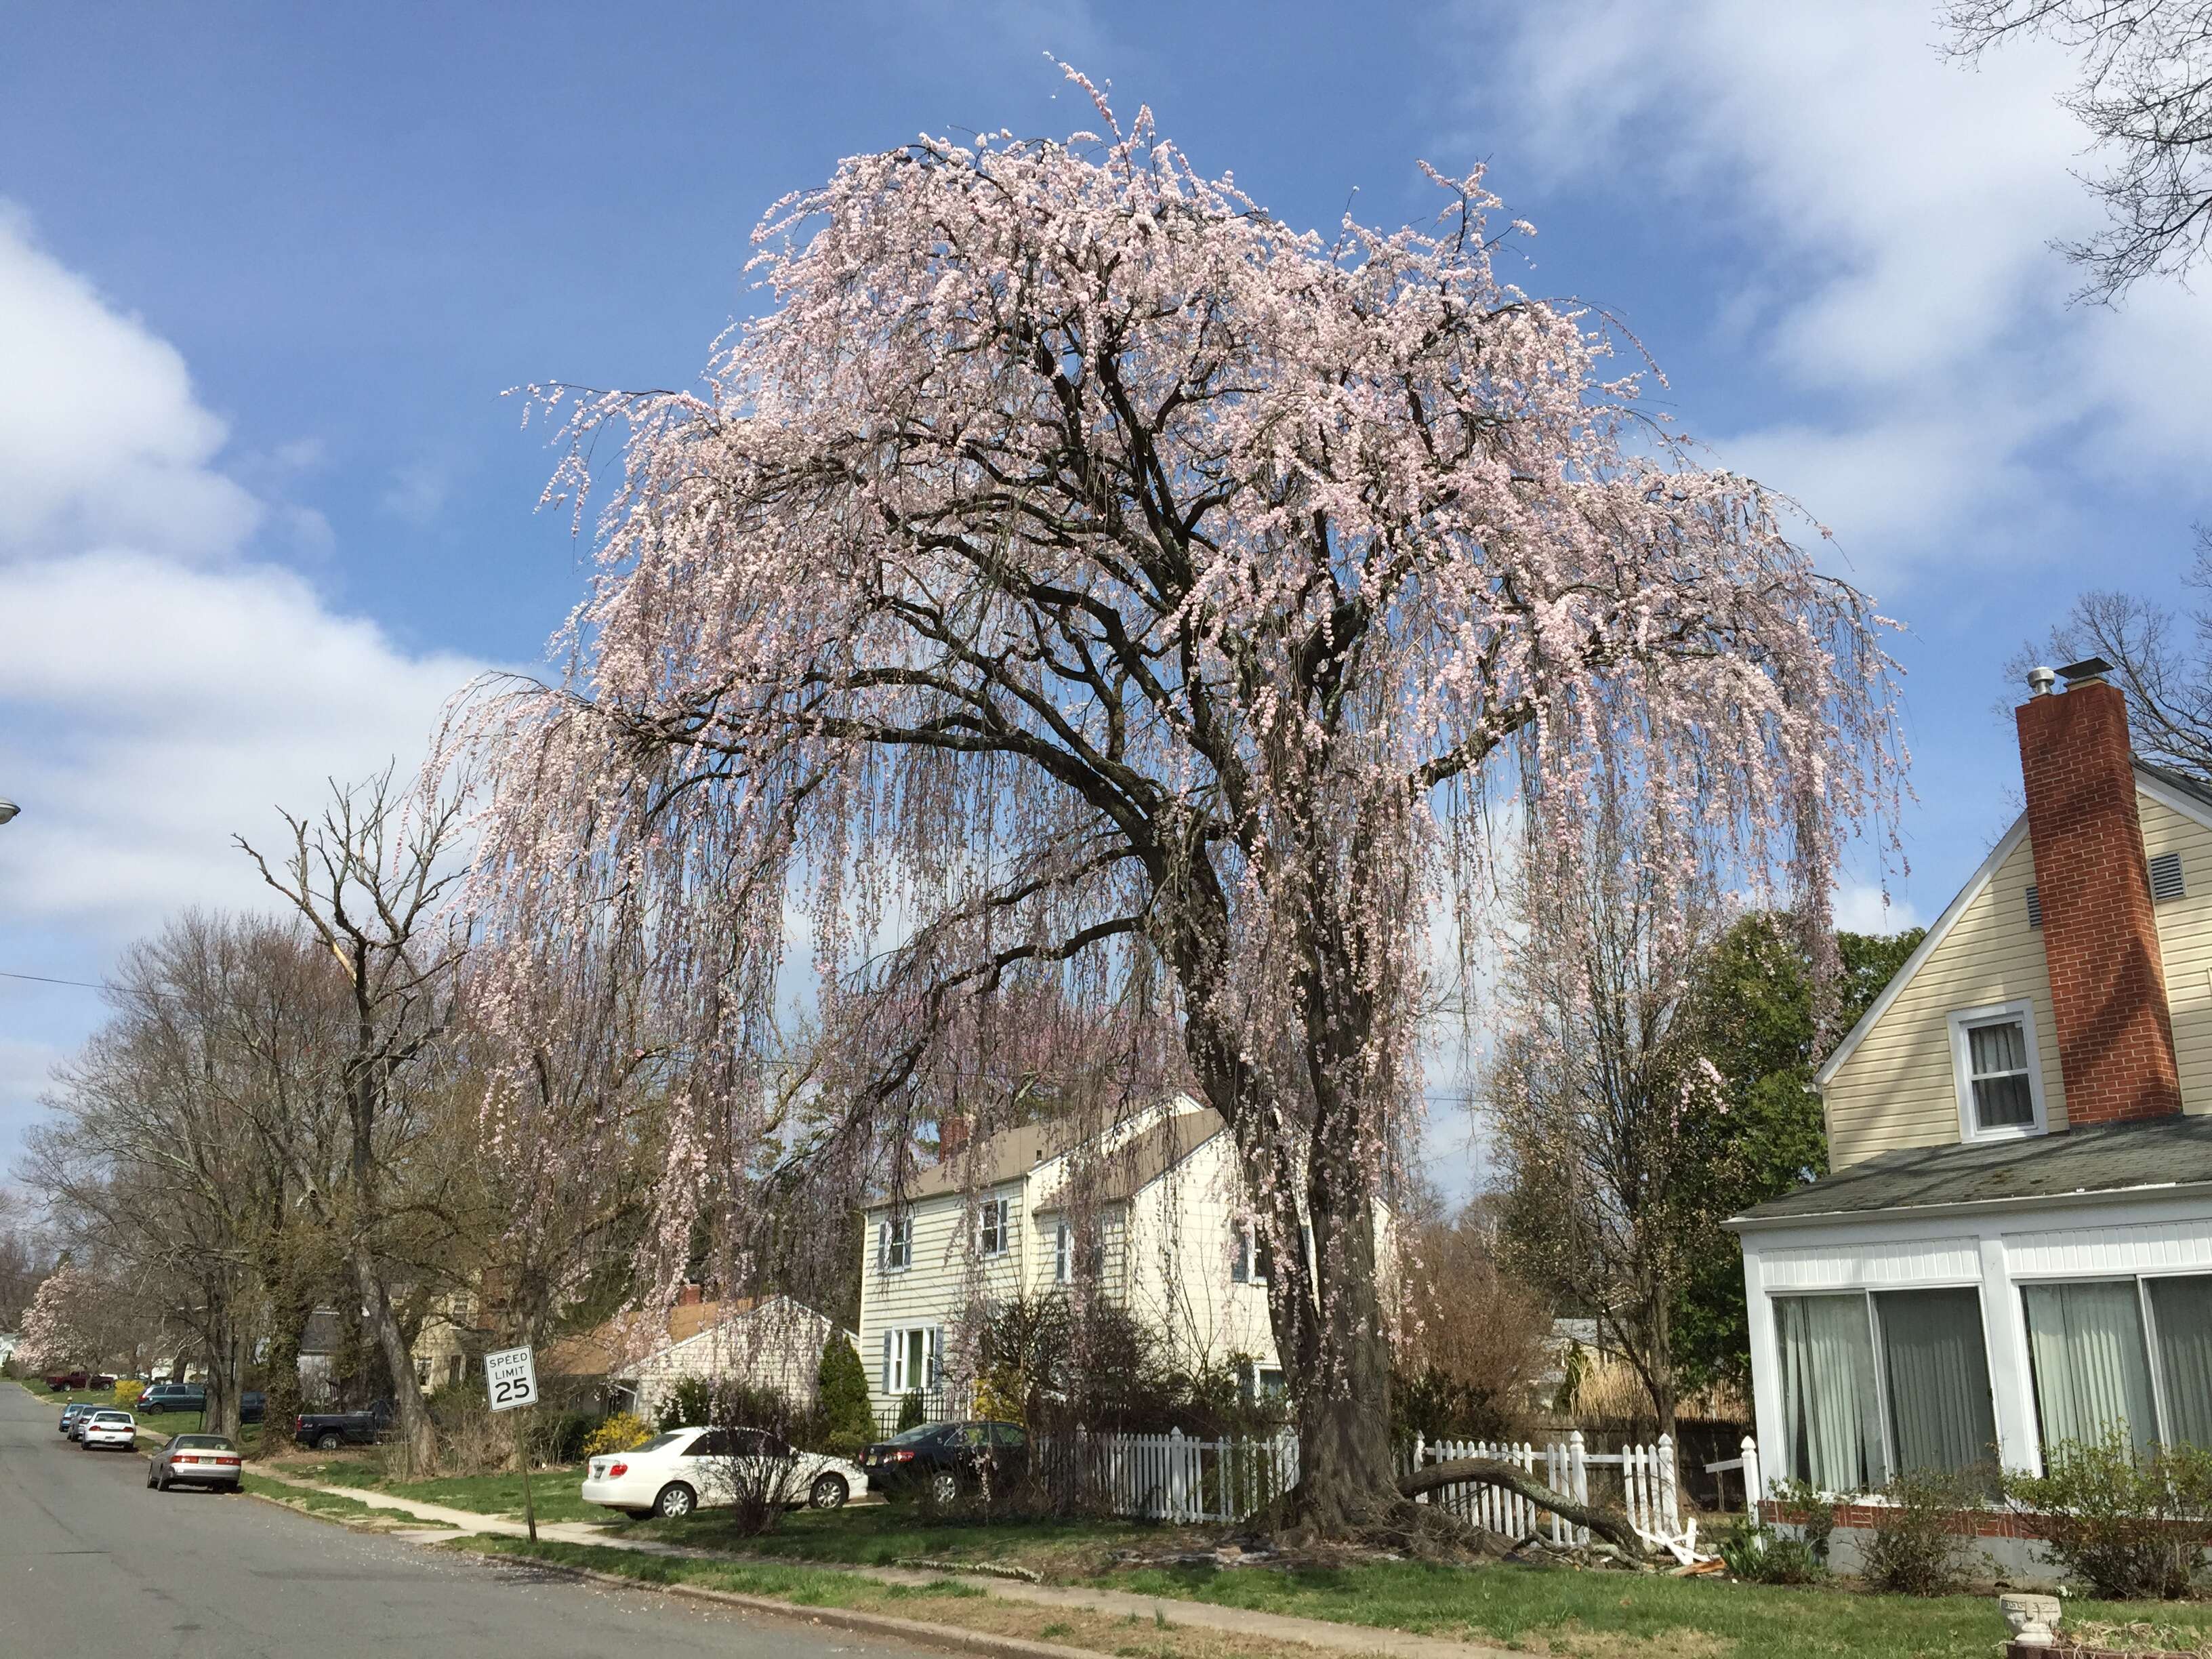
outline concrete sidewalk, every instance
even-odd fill
[[[1395,1659],[1527,1659],[1505,1650],[1453,1639],[1091,1587],[1036,1584],[977,1573],[794,1560],[787,1558],[717,1552],[625,1536],[599,1522],[541,1522],[537,1529],[541,1540],[598,1547],[661,1557],[753,1565],[799,1567],[853,1574],[880,1583],[913,1587],[950,1580],[999,1599],[1058,1610],[1079,1610],[1248,1636],[1257,1636],[1346,1653],[1390,1655]],[[526,1538],[528,1529],[522,1521],[403,1498],[372,1490],[313,1484],[264,1472],[264,1477],[451,1527],[417,1534],[395,1532],[393,1537],[428,1543],[468,1534]]]

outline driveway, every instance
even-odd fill
[[[503,1565],[349,1531],[240,1496],[147,1490],[143,1455],[82,1451],[54,1430],[59,1409],[0,1382],[0,1652],[50,1659],[88,1659],[99,1655],[161,1656],[161,1659],[386,1659],[419,1653],[443,1659],[592,1659],[640,1651],[660,1659],[810,1659],[830,1655],[915,1656],[922,1650],[779,1620],[756,1620],[646,1592],[607,1591],[524,1566]]]

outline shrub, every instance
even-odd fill
[[[918,1391],[908,1393],[902,1400],[896,1424],[896,1431],[903,1432],[909,1429],[921,1426],[927,1421],[926,1409],[921,1395]]]
[[[135,1407],[143,1393],[146,1385],[134,1379],[125,1378],[117,1381],[113,1386],[112,1396],[114,1406],[126,1409]]]
[[[659,1414],[659,1427],[665,1431],[684,1427],[704,1425],[711,1421],[714,1413],[713,1387],[705,1378],[686,1376],[679,1381],[665,1399]]]
[[[581,1439],[580,1455],[589,1457],[632,1449],[653,1437],[653,1430],[630,1412],[618,1412],[608,1417]]]
[[[820,1434],[826,1449],[844,1455],[860,1449],[873,1437],[874,1427],[866,1375],[859,1354],[842,1333],[833,1329],[825,1343],[817,1366],[817,1408],[821,1421]]]
[[[2212,1528],[2212,1452],[2195,1446],[2136,1448],[2118,1431],[2099,1443],[2063,1443],[2047,1452],[2044,1476],[2008,1474],[2002,1489],[2009,1504],[2039,1514],[2049,1554],[2069,1574],[2106,1599],[2173,1598],[2187,1595],[2204,1560],[2204,1540]]]
[[[1770,1489],[1774,1499],[1801,1517],[1797,1522],[1802,1540],[1814,1561],[1824,1568],[1828,1565],[1832,1536],[1836,1522],[1836,1506],[1805,1480],[1773,1482]]]
[[[1985,1481],[1948,1473],[1922,1471],[1900,1475],[1883,1488],[1870,1535],[1862,1550],[1863,1576],[1870,1587],[1902,1594],[1936,1596],[1955,1591],[1967,1577],[1976,1556],[1970,1533],[1962,1528],[1960,1510],[1978,1505],[1986,1489]]]
[[[1826,1568],[1807,1541],[1782,1536],[1771,1528],[1745,1516],[1738,1517],[1717,1543],[1717,1552],[1731,1575],[1740,1579],[1763,1583],[1799,1585],[1814,1583],[1826,1577]]]
[[[547,1462],[559,1464],[574,1463],[583,1455],[583,1446],[599,1422],[597,1413],[568,1408],[543,1419],[532,1433],[538,1456]]]

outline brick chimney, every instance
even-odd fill
[[[2037,668],[2028,677],[2033,696],[2015,711],[2027,812],[2069,1126],[2077,1127],[2177,1115],[2182,1108],[2154,904],[2142,846],[2124,693],[2102,678],[2111,665],[2094,658],[2060,671]],[[2060,675],[2069,683],[2063,694],[2048,690]]]
[[[940,1120],[939,1126],[939,1162],[948,1163],[964,1153],[969,1138],[969,1126],[965,1112],[948,1112]]]
[[[680,1290],[677,1304],[680,1307],[702,1305],[703,1300],[703,1286],[699,1281],[686,1282]]]

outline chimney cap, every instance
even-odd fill
[[[2032,696],[2041,696],[2048,694],[2056,682],[2057,673],[2049,666],[2039,665],[2029,669],[2025,678]]]
[[[2099,681],[2112,671],[2114,665],[2100,656],[2092,656],[2061,667],[2057,672],[2070,686]]]

